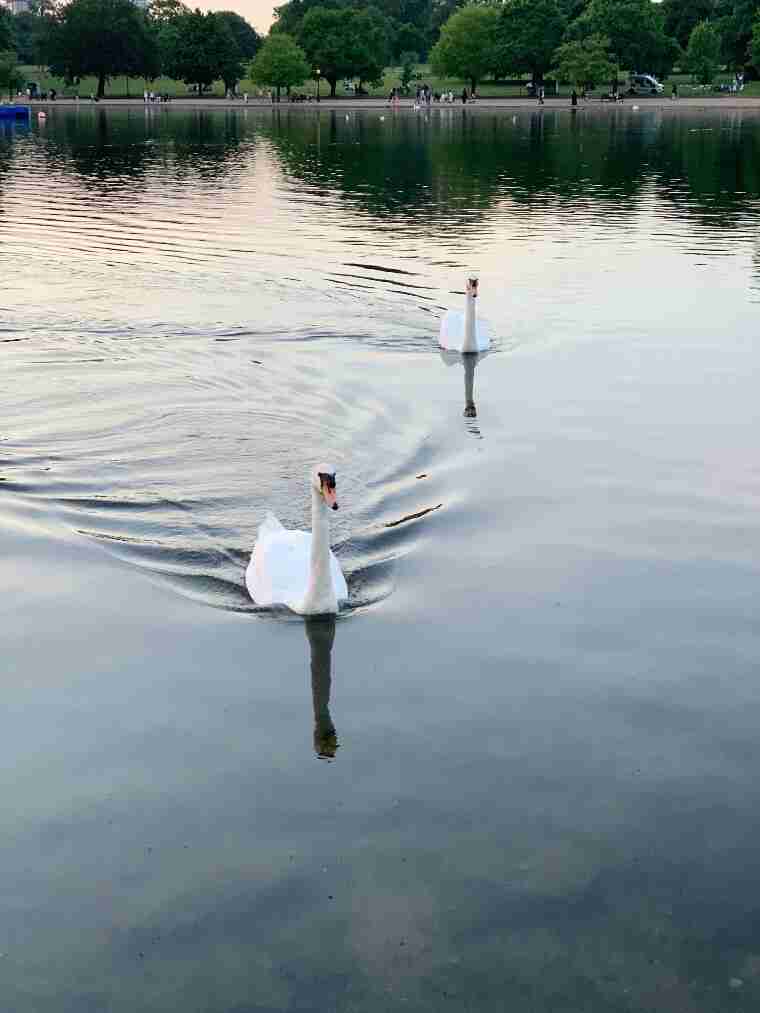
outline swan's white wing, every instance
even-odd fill
[[[449,309],[441,320],[439,338],[439,344],[442,348],[454,351],[461,351],[462,344],[464,339],[464,312]]]
[[[311,534],[302,531],[285,529],[273,514],[269,513],[260,527],[258,538],[245,574],[246,586],[252,599],[260,606],[286,605],[295,611],[299,611],[308,589],[310,566]],[[348,600],[348,591],[346,581],[337,558],[331,550],[330,555],[331,574],[336,597],[339,602]]]
[[[331,550],[330,554],[331,574],[337,601],[347,601],[349,596],[346,580],[341,568],[338,560]]]
[[[489,349],[491,341],[491,329],[489,324],[484,320],[476,319],[476,340],[478,352],[483,352]]]
[[[252,598],[258,605],[267,606],[282,604],[292,607],[299,605],[305,596],[308,585],[311,535],[301,531],[290,531],[280,527],[280,530],[265,534],[257,540],[246,573],[246,585]]]

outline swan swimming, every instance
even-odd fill
[[[310,473],[312,508],[312,533],[286,529],[270,511],[260,526],[257,539],[245,575],[246,586],[252,599],[259,606],[285,605],[293,611],[303,615],[336,614],[340,602],[348,599],[347,584],[339,563],[329,546],[329,508],[337,512],[335,469],[321,464]]]
[[[440,325],[439,344],[441,348],[466,354],[487,351],[490,345],[490,337],[487,325],[483,322],[476,319],[475,301],[478,294],[478,277],[472,276],[467,279],[465,312],[450,310],[444,315]]]

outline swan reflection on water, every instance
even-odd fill
[[[479,362],[487,356],[489,352],[473,353],[459,353],[441,350],[440,355],[445,364],[449,367],[459,362],[464,368],[464,407],[463,414],[466,419],[477,419],[477,413],[474,392],[475,371]],[[480,437],[480,428],[474,424],[470,424],[467,428],[474,435]]]
[[[332,614],[305,618],[304,622],[311,653],[311,675],[314,721],[313,739],[315,752],[318,757],[329,761],[335,758],[336,752],[339,747],[336,730],[329,711],[331,684],[331,656],[335,633],[336,617]]]

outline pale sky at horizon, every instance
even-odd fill
[[[198,4],[203,10],[232,10],[242,15],[262,34],[267,34],[273,19],[273,10],[275,6],[280,6],[284,0],[245,0],[210,0]],[[189,0],[188,6],[197,6]]]

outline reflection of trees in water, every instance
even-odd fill
[[[157,105],[116,111],[84,104],[78,109],[57,109],[49,120],[41,150],[60,172],[73,171],[98,186],[129,186],[151,174],[182,182],[223,180],[249,166],[256,137],[265,137],[287,175],[329,193],[340,191],[355,209],[384,220],[428,222],[431,234],[483,219],[500,206],[500,214],[528,206],[533,214],[604,216],[621,229],[637,213],[636,198],[645,191],[677,209],[680,216],[715,225],[717,213],[722,226],[754,205],[760,192],[759,129],[754,119],[739,112],[715,115],[623,109],[597,113],[590,106],[572,117],[567,110],[468,111],[442,106],[421,112],[329,111],[278,108],[217,111],[165,109]]]
[[[760,189],[760,134],[756,120],[738,111],[716,117],[671,116],[663,119],[650,155],[659,198],[677,204],[684,217],[696,217],[711,226],[724,228],[749,210],[756,210]]]
[[[657,111],[635,113],[629,108],[597,114],[590,108],[572,117],[566,111],[468,112],[453,108],[435,107],[429,112],[392,114],[347,114],[276,110],[257,127],[270,141],[287,174],[329,190],[340,189],[354,205],[371,215],[424,218],[450,228],[452,218],[483,217],[501,199],[551,213],[608,214],[613,204],[618,225],[636,213],[635,198],[652,185],[660,198],[680,205],[686,193],[690,199],[681,210],[685,216],[741,213],[760,193],[760,171],[756,157],[759,134],[754,122],[740,116],[664,115]]]
[[[155,106],[117,111],[85,105],[77,109],[56,110],[54,119],[48,126],[43,153],[62,172],[72,171],[91,182],[110,187],[121,184],[130,186],[150,172],[159,172],[174,180],[218,179],[242,168],[248,157],[240,150],[244,134],[251,131],[237,115],[196,110],[175,112]]]

